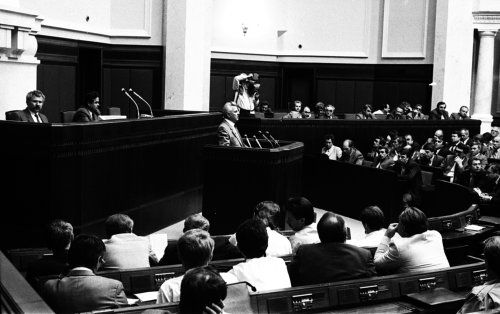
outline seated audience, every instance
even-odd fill
[[[359,150],[354,147],[354,144],[352,140],[348,139],[347,139],[343,141],[342,151],[342,155],[340,159],[340,161],[344,162],[358,165],[362,165],[364,159],[363,155]]]
[[[458,113],[452,113],[450,117],[451,120],[469,120],[470,118],[468,114],[469,112],[469,110],[467,106],[461,106]]]
[[[26,96],[26,101],[27,107],[23,110],[17,112],[17,119],[20,121],[38,123],[47,123],[49,122],[46,116],[40,112],[44,104],[45,100],[45,96],[42,92],[38,90],[28,92]]]
[[[199,267],[190,270],[186,273],[181,283],[181,293],[179,306],[180,314],[197,314],[224,313],[222,309],[224,306],[222,301],[227,297],[227,285],[219,274],[214,270],[209,267]]]
[[[294,286],[332,282],[360,278],[375,276],[376,274],[371,253],[367,250],[350,244],[346,244],[346,228],[343,218],[330,212],[326,212],[322,217],[318,223],[318,232],[321,243],[301,245],[289,266],[289,273]]]
[[[73,118],[73,122],[85,122],[98,121],[100,120],[99,101],[99,96],[97,92],[88,92],[85,97],[85,104],[76,111]]]
[[[490,158],[496,159],[500,159],[500,136],[497,136],[492,139],[492,145],[490,149],[487,154],[487,157]]]
[[[473,142],[473,141],[469,136],[469,130],[464,128],[460,130],[460,142],[466,145],[471,146]]]
[[[133,232],[134,221],[128,216],[123,214],[114,214],[107,218],[105,225],[106,233],[109,239],[102,240],[107,248],[104,256],[105,264],[102,266],[107,269],[119,269],[136,268],[149,267],[150,263],[156,265],[158,260],[151,248],[150,242],[148,238],[135,235]]]
[[[500,217],[500,164],[493,164],[488,168],[489,173],[489,177],[491,181],[491,186],[489,189],[488,193],[483,192],[479,194],[480,198],[483,203],[481,207],[481,213],[498,217]]]
[[[422,113],[422,105],[420,104],[416,104],[411,113],[410,111],[409,117],[414,120],[427,120],[428,118],[428,116]]]
[[[398,106],[394,109],[394,111],[385,117],[387,118],[385,119],[399,120],[404,119],[408,119],[408,115],[407,117],[404,113],[404,109],[402,107]]]
[[[279,205],[271,201],[262,201],[255,208],[253,218],[261,220],[265,224],[268,237],[268,243],[266,251],[266,256],[274,256],[278,257],[283,256],[290,255],[292,252],[291,244],[287,238],[275,230],[277,225],[275,221],[280,215],[280,209]],[[237,246],[237,235],[232,235],[229,239],[230,244]]]
[[[353,244],[360,247],[369,247],[367,248],[377,247],[385,233],[386,229],[383,227],[386,226],[384,213],[382,211],[378,206],[370,206],[363,209],[360,216],[360,219],[363,225],[365,232],[365,237],[361,240],[350,242]]]
[[[229,239],[225,237],[214,237],[214,248],[212,260],[220,260],[240,258],[243,257],[237,248],[237,247],[229,243]],[[183,231],[184,233],[193,229],[201,229],[209,232],[210,224],[208,220],[199,213],[191,215],[185,219]],[[180,264],[181,262],[178,253],[178,242],[170,242],[165,249],[164,254],[158,265],[167,265]]]
[[[404,138],[405,143],[402,145],[404,145],[403,148],[407,148],[412,150],[417,153],[420,148],[420,144],[415,141],[414,140],[412,135],[410,134],[406,134]]]
[[[310,108],[307,106],[305,106],[303,110],[302,117],[304,119],[311,119],[313,118]]]
[[[317,102],[314,108],[315,118],[318,119],[322,119],[324,115],[325,111],[324,113],[325,106],[323,102]]]
[[[386,115],[386,117],[389,113],[390,115],[391,109],[389,104],[384,104],[382,108],[375,111],[373,114]]]
[[[366,159],[373,161],[374,159],[378,157],[379,148],[382,147],[386,146],[386,143],[384,138],[380,136],[379,136],[374,139],[371,151],[366,154]]]
[[[428,230],[428,223],[426,215],[421,211],[414,207],[408,207],[399,216],[399,223],[390,224],[385,233],[379,245],[375,254],[374,260],[377,271],[388,273],[401,273],[413,271],[427,271],[449,267],[449,263],[445,254],[441,235],[438,231],[432,230]],[[397,231],[401,237],[399,238],[394,237]]]
[[[274,114],[268,102],[266,101],[262,101],[260,104],[260,112],[264,113],[264,117],[267,118],[273,118],[274,116]]]
[[[449,114],[445,109],[446,109],[446,103],[441,101],[439,103],[438,101],[436,108],[431,111],[429,115],[429,120],[448,120],[450,119]]]
[[[335,107],[333,105],[329,104],[327,105],[326,105],[324,113],[324,119],[338,119],[338,117],[334,114],[335,110]]]
[[[372,113],[372,106],[369,104],[364,104],[360,113],[358,113],[355,115],[355,119],[375,119],[375,118]]]
[[[253,219],[245,220],[238,228],[236,234],[237,243],[238,247],[247,260],[236,265],[227,273],[235,276],[238,281],[247,281],[259,291],[287,288],[291,286],[290,280],[284,260],[277,257],[267,256],[266,252],[268,245],[268,234],[266,231],[266,226],[261,219]]]
[[[309,200],[303,197],[294,197],[287,200],[286,208],[287,212],[287,223],[296,233],[288,238],[291,244],[293,253],[295,254],[300,245],[307,244],[319,243],[320,241],[317,230],[316,217],[313,206]]]
[[[322,149],[321,153],[326,155],[331,160],[340,160],[342,156],[342,150],[338,147],[334,145],[333,144],[334,140],[334,136],[331,134],[326,134],[324,138],[324,146]]]
[[[213,255],[214,243],[208,232],[200,229],[191,229],[184,233],[178,242],[178,250],[181,261],[185,271],[188,271],[193,268],[205,266],[211,261]],[[166,303],[179,301],[181,292],[181,282],[183,279],[184,275],[166,280],[161,286],[158,293],[157,303]],[[226,274],[221,274],[224,276],[224,280],[231,282],[236,282],[235,278]]]
[[[26,278],[34,287],[38,286],[37,277],[43,276],[65,274],[69,268],[68,261],[68,251],[72,242],[74,237],[73,228],[71,224],[62,220],[54,220],[46,226],[46,240],[48,248],[52,251],[52,255],[44,256],[29,265],[27,272]]]
[[[395,163],[394,159],[389,155],[388,148],[384,146],[380,146],[379,149],[378,155],[375,159],[372,165],[372,167],[380,169],[388,170],[392,170],[393,167]]]
[[[448,155],[445,159],[443,165],[444,171],[444,175],[450,179],[450,182],[454,182],[459,174],[464,171],[468,169],[469,160],[468,159],[469,148],[466,144],[459,143],[453,151],[453,153]]]
[[[103,243],[99,238],[89,235],[79,235],[73,241],[68,253],[68,258],[70,270],[66,276],[56,279],[49,280],[44,284],[43,291],[44,298],[51,308],[56,312],[68,313],[85,312],[127,306],[128,304],[126,296],[124,292],[123,284],[119,281],[95,275],[95,273],[103,262],[103,255],[106,249]]]
[[[282,119],[301,119],[302,117],[301,111],[302,107],[302,105],[301,101],[297,100],[295,102],[294,100],[293,108],[290,112],[282,117]]]
[[[482,146],[480,142],[475,142],[471,145],[470,150],[469,161],[472,162],[472,159],[475,158],[479,159],[484,167],[486,167],[487,163],[487,158],[481,151],[481,146]]]
[[[443,157],[436,154],[436,146],[434,143],[430,142],[423,145],[418,158],[417,157],[417,162],[422,165],[439,168],[443,168],[444,159]]]
[[[491,184],[490,181],[491,181],[486,172],[479,158],[474,158],[471,163],[471,167],[459,173],[457,173],[455,182],[472,190],[479,189],[483,192],[487,192]]]
[[[408,193],[412,195],[414,201],[418,203],[420,200],[420,195],[422,184],[422,179],[421,168],[415,161],[411,159],[413,152],[411,149],[404,148],[399,155],[399,158],[395,165],[393,169],[397,174],[401,184],[401,189],[404,193]]]
[[[486,267],[488,274],[488,281],[483,285],[474,287],[467,297],[465,302],[461,309],[458,312],[459,314],[464,313],[468,313],[484,311],[492,311],[491,313],[495,312],[500,309],[500,236],[494,236],[485,240],[484,245],[484,255]]]

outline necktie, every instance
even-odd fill
[[[42,122],[40,118],[38,113],[35,113],[35,118],[36,116],[37,123],[41,123]]]

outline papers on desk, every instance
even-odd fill
[[[472,231],[479,231],[485,228],[486,227],[482,226],[471,224],[472,225],[468,225],[464,227],[465,230]]]
[[[152,291],[150,292],[138,293],[134,294],[139,300],[141,303],[144,302],[156,301],[158,296],[158,291]]]
[[[100,119],[103,120],[110,120],[123,119],[127,119],[127,116],[125,115],[100,115]]]
[[[152,251],[154,252],[158,259],[159,260],[163,257],[166,246],[167,248],[168,242],[168,238],[166,233],[160,233],[156,234],[151,234],[148,236],[150,243]]]
[[[137,299],[127,298],[128,305],[133,305],[137,303],[138,301],[139,303],[139,299]]]

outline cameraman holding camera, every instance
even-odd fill
[[[255,113],[255,106],[258,105],[259,97],[258,90],[261,85],[257,83],[259,75],[257,73],[253,73],[247,74],[243,73],[239,75],[234,77],[233,82],[233,89],[235,92],[235,96],[234,101],[240,109],[240,114],[243,116],[253,114]]]

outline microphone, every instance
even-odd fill
[[[241,283],[245,283],[248,287],[249,286],[252,291],[252,292],[256,292],[257,291],[256,287],[251,284],[247,281],[238,281],[240,282],[236,282],[232,283],[226,285],[228,286],[233,285]]]
[[[273,146],[274,148],[274,144],[262,133],[263,132],[259,130],[258,132],[266,141],[270,143],[272,149]]]
[[[141,100],[148,106],[150,113],[150,117],[153,117],[153,114],[152,109],[149,103],[137,93],[136,92],[131,89],[133,88],[129,88],[129,91],[132,93]]]
[[[255,135],[253,137],[258,145],[260,149],[261,147],[262,149],[262,147],[259,141]]]
[[[251,149],[252,147],[252,146],[250,142],[248,136],[247,138],[247,134],[244,134],[244,137],[247,142],[248,145]]]
[[[269,137],[277,146],[277,147],[281,147],[280,146],[277,140],[275,140],[271,134],[267,131],[266,132],[266,133]]]
[[[136,102],[129,94],[125,89],[126,88],[122,88],[121,91],[125,93],[125,94],[134,104],[136,108],[137,114],[137,119],[140,119],[140,114],[138,104]]]

